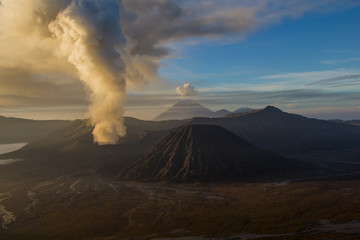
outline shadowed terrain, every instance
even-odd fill
[[[17,151],[0,155],[0,159],[17,159],[13,163],[0,166],[0,239],[84,239],[88,240],[107,239],[142,239],[175,238],[204,240],[209,238],[222,239],[356,239],[360,231],[360,214],[358,206],[360,199],[359,127],[345,124],[323,121],[286,113],[272,106],[236,116],[220,118],[197,118],[179,121],[144,121],[126,117],[128,135],[115,145],[99,146],[93,143],[91,133],[93,128],[84,120],[78,120],[31,143]],[[138,179],[142,182],[118,179],[119,172],[130,179]],[[144,180],[157,180],[151,183]]]
[[[275,154],[258,148],[241,139],[227,130],[221,127],[213,125],[186,125],[175,129],[165,136],[140,159],[123,172],[122,176],[127,179],[135,179],[145,181],[150,180],[165,181],[220,181],[239,180],[278,179],[289,177],[295,177],[296,167],[299,168],[300,164],[294,160],[286,159]],[[303,164],[303,170],[307,164]]]
[[[343,149],[358,148],[360,140],[360,127],[356,126],[336,123],[323,120],[313,119],[294,114],[284,112],[272,106],[266,108],[245,113],[241,113],[236,116],[210,119],[208,118],[195,118],[188,124],[209,124],[222,126],[242,138],[259,147],[281,154],[287,155],[318,151],[329,151]]]
[[[64,127],[72,122],[71,121],[63,120],[34,120],[17,118],[7,117],[0,116],[0,125],[1,129],[0,138],[0,144],[11,143],[17,143],[28,142],[33,141],[42,137],[50,133],[56,129]]]

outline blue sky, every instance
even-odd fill
[[[279,22],[261,27],[248,34],[244,35],[242,40],[232,42],[227,39],[218,38],[208,41],[195,40],[195,44],[188,40],[172,44],[173,52],[173,57],[163,61],[158,73],[167,81],[176,84],[190,83],[201,92],[195,99],[206,102],[208,92],[222,92],[225,99],[225,92],[260,91],[273,92],[291,90],[316,91],[327,94],[344,95],[345,99],[329,98],[325,97],[312,98],[313,108],[307,104],[299,104],[295,107],[289,109],[299,113],[320,117],[360,118],[359,107],[360,77],[350,80],[342,80],[340,84],[325,85],[321,84],[310,84],[316,81],[343,76],[360,74],[360,6],[351,8],[328,11],[310,11],[296,17],[285,17]],[[219,104],[214,104],[213,108],[226,107],[230,109],[242,104],[234,99],[235,103]],[[284,108],[289,101],[278,101],[278,106]],[[258,102],[252,105],[250,101],[243,104],[261,107]],[[336,102],[338,106],[332,106]]]
[[[350,69],[359,68],[360,59],[351,61],[349,59],[360,58],[360,6],[346,11],[324,12],[311,12],[297,18],[285,18],[279,23],[258,30],[246,36],[243,41],[229,44],[221,43],[221,40],[193,45],[184,45],[175,53],[180,55],[179,58],[166,59],[163,63],[164,67],[159,72],[163,77],[176,81],[190,81],[199,82],[197,87],[205,87],[222,83],[254,83],[259,76],[291,72],[300,72],[323,71],[343,68]],[[190,79],[187,73],[195,75]],[[326,61],[335,61],[332,65]]]

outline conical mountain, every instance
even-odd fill
[[[159,141],[156,145],[141,158],[120,174],[122,178],[144,181],[173,181],[177,182],[206,181],[247,180],[269,179],[270,178],[278,179],[284,177],[284,173],[288,173],[292,171],[292,161],[265,150],[260,149],[243,140],[227,130],[219,126],[211,125],[189,125],[182,126],[173,130]]]
[[[153,120],[158,121],[163,120],[182,119],[186,119],[194,117],[219,117],[227,114],[231,112],[224,109],[214,112],[198,103],[193,101],[194,100],[184,100],[178,102],[168,109],[153,119]]]

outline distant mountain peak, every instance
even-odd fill
[[[192,105],[200,106],[198,105],[202,106],[202,105],[192,100],[188,99],[186,100],[182,100],[174,104],[173,106],[194,106]]]
[[[187,119],[195,117],[219,117],[224,115],[228,113],[223,111],[217,112],[215,112],[192,100],[188,99],[189,100],[183,100],[176,103],[165,111],[153,119],[157,121],[161,120],[182,119]]]
[[[231,113],[231,112],[226,109],[222,109],[215,112],[215,113],[222,117],[223,116],[224,116]]]
[[[263,110],[263,111],[270,112],[279,112],[277,113],[284,112],[278,108],[277,108],[273,106],[270,105],[266,106]]]

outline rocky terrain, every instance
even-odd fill
[[[225,129],[221,127],[213,125],[186,125],[173,130],[148,151],[142,158],[135,162],[120,175],[127,179],[134,179],[144,181],[154,180],[161,181],[175,181],[179,182],[204,181],[221,181],[240,180],[247,181],[251,180],[268,179],[274,180],[284,178],[295,177],[297,168],[306,169],[305,165],[293,160],[286,159],[280,156],[265,150],[260,149],[247,142]]]
[[[355,239],[359,236],[360,166],[360,128],[356,126],[306,118],[298,115],[286,113],[272,106],[236,116],[217,118],[197,118],[185,120],[161,121],[146,121],[126,117],[128,134],[115,145],[99,146],[93,143],[91,134],[92,128],[86,120],[77,120],[34,141],[17,151],[0,155],[0,189],[0,239],[32,239],[41,240],[84,239],[88,240],[113,239],[256,239]]]

